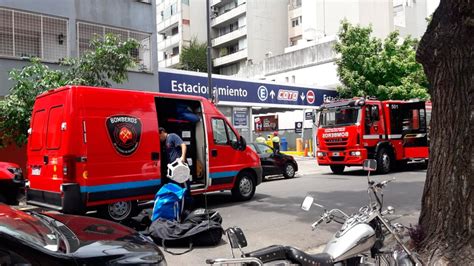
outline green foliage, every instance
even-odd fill
[[[338,35],[339,40],[334,49],[342,56],[336,62],[338,67],[337,71],[343,86],[338,87],[338,91],[341,97],[347,98],[357,96],[374,96],[381,100],[392,99],[410,99],[414,98],[425,99],[430,98],[427,91],[428,83],[422,67],[415,59],[417,40],[413,39],[409,37],[403,40],[399,41],[399,34],[397,31],[390,33],[384,41],[370,36],[373,28],[369,27],[352,26],[348,21],[342,21],[340,31]]]
[[[78,58],[70,58],[63,60],[60,64],[67,67],[59,70],[52,70],[46,65],[41,63],[38,58],[31,59],[31,64],[20,70],[14,69],[10,71],[10,80],[14,81],[14,86],[10,89],[10,93],[0,100],[0,146],[5,146],[13,142],[20,146],[25,144],[27,140],[27,133],[30,123],[31,114],[36,97],[43,92],[66,85],[84,85],[110,87],[109,79],[117,83],[121,83],[127,80],[127,70],[135,65],[135,59],[131,55],[139,46],[138,41],[131,39],[127,41],[121,42],[117,36],[108,34],[101,38],[97,38],[91,41],[91,51],[87,52]]]
[[[180,65],[181,63],[180,69],[201,72],[207,72],[207,43],[199,43],[196,38],[193,38],[188,46],[184,46],[180,54]]]

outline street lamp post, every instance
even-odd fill
[[[206,0],[206,4],[207,22],[207,62],[208,82],[208,88],[209,100],[210,98],[212,102],[216,102],[215,101],[212,84],[212,68],[211,51],[212,47],[210,46],[212,45],[211,40],[211,28],[210,24],[211,20],[210,11],[210,0]]]

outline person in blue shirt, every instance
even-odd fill
[[[167,133],[166,129],[162,127],[159,127],[160,140],[164,146],[164,150],[163,150],[166,154],[167,163],[165,164],[171,163],[175,161],[179,158],[183,163],[186,163],[186,145],[183,141],[177,134],[171,133]]]
[[[184,163],[187,164],[186,157],[186,145],[182,139],[178,135],[174,133],[168,133],[165,128],[161,127],[160,126],[159,130],[161,145],[162,155],[163,153],[162,159],[163,161],[161,165],[162,181],[162,185],[171,182],[177,184],[176,182],[170,180],[167,176],[167,165],[179,159]],[[192,207],[192,199],[190,191],[191,187],[191,183],[189,179],[185,184],[178,184],[187,188],[185,194],[185,209],[190,210]]]

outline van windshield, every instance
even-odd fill
[[[334,108],[328,109],[321,111],[319,123],[320,123],[320,127],[334,127],[352,125],[360,121],[361,111],[360,107],[355,108],[353,107],[347,107],[343,108]]]

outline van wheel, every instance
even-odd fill
[[[291,163],[286,163],[284,167],[284,171],[283,174],[285,178],[290,179],[288,178],[293,178],[295,175],[295,166]]]
[[[342,174],[344,172],[345,166],[343,165],[330,165],[330,167],[331,171],[335,174]]]
[[[127,220],[136,215],[138,210],[138,205],[136,201],[121,201],[102,206],[99,210],[99,212],[102,217],[106,219],[114,221],[119,223]]]
[[[390,172],[392,165],[392,158],[390,153],[388,149],[386,148],[382,148],[377,152],[376,156],[377,166],[377,173],[382,174],[386,174],[389,172]]]
[[[234,185],[234,187],[231,191],[233,196],[236,200],[243,201],[251,199],[255,193],[256,189],[256,185],[255,178],[251,173],[247,172],[241,172],[237,177],[237,179]]]

